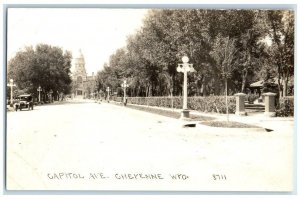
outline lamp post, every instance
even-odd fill
[[[126,88],[130,85],[128,85],[126,80],[124,80],[124,81],[121,85],[124,91],[124,98],[123,101],[125,107],[126,105]]]
[[[11,89],[10,96],[10,106],[14,105],[13,104],[13,87],[17,85],[14,84],[13,78],[12,80],[11,78],[9,82],[11,83],[7,84],[7,86],[10,86],[10,91]]]
[[[108,95],[107,93],[107,99],[109,103],[110,92],[110,88],[108,86],[106,90],[107,91]]]
[[[181,116],[181,119],[185,119],[189,118],[189,110],[187,108],[187,72],[195,72],[195,69],[193,68],[193,64],[189,64],[189,58],[187,56],[183,56],[185,57],[182,57],[182,64],[178,64],[177,71],[178,72],[182,72],[184,75],[183,92],[183,108]]]
[[[49,92],[50,96],[50,104],[52,101],[52,92],[53,94],[52,88]]]
[[[39,104],[40,102],[40,93],[42,90],[41,86],[39,86],[37,90],[39,93]]]

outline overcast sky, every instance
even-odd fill
[[[13,57],[18,50],[30,45],[34,46],[39,43],[44,43],[63,48],[63,49],[72,51],[73,55],[77,53],[80,48],[84,55],[86,63],[86,69],[88,74],[95,73],[102,68],[104,62],[108,62],[109,57],[117,49],[126,45],[126,40],[127,36],[134,33],[142,26],[142,22],[147,11],[143,9],[86,9],[66,8],[62,9],[40,8],[29,9],[21,8],[10,8],[8,12],[7,43],[7,50],[8,60]]]

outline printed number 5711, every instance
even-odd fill
[[[213,174],[212,176],[214,180],[227,180],[226,175]]]

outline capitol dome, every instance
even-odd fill
[[[83,53],[82,52],[80,48],[78,51],[74,53],[73,58],[76,59],[84,59]]]

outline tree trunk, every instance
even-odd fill
[[[202,86],[203,88],[203,81],[204,77],[202,76],[201,78],[196,80],[196,96],[200,96],[203,94],[202,90],[203,90]]]
[[[227,94],[228,96],[227,89],[227,78],[225,78],[225,90],[226,100],[225,98],[226,104],[226,108],[227,122],[229,122],[229,118],[228,107],[228,103]]]
[[[151,97],[152,95],[152,85],[150,83],[149,87],[148,96]]]
[[[148,96],[148,84],[146,87],[145,93],[146,92],[145,94],[147,98]]]
[[[202,84],[203,90],[203,96],[207,96],[206,82],[203,82],[203,86]]]
[[[281,81],[280,83],[281,77],[281,67],[279,63],[277,68],[278,76],[278,85],[279,99],[282,97],[281,86]]]
[[[282,81],[283,85],[283,95],[284,97],[288,95],[288,76],[284,77],[283,78],[283,83]]]
[[[137,91],[136,95],[137,93],[136,97],[142,96],[141,95],[141,91],[140,86],[138,86]]]
[[[206,79],[207,78],[203,77],[202,84],[202,94],[203,96],[207,96],[206,83]]]
[[[173,88],[170,88],[171,104],[172,112],[174,107],[173,96]]]
[[[279,98],[283,97],[282,96],[281,84],[280,79],[281,78],[279,75],[278,80],[278,86]]]
[[[242,83],[241,92],[244,93],[245,91],[246,82],[248,73],[248,72],[247,68],[245,72],[243,72],[242,79]]]
[[[175,86],[175,77],[173,74],[171,77],[171,83],[172,93],[172,97],[174,94],[174,90],[176,89]],[[175,91],[175,93],[176,93],[176,92]]]
[[[220,95],[220,89],[221,91],[220,86],[220,79],[217,75],[215,78],[214,87],[214,95]]]

